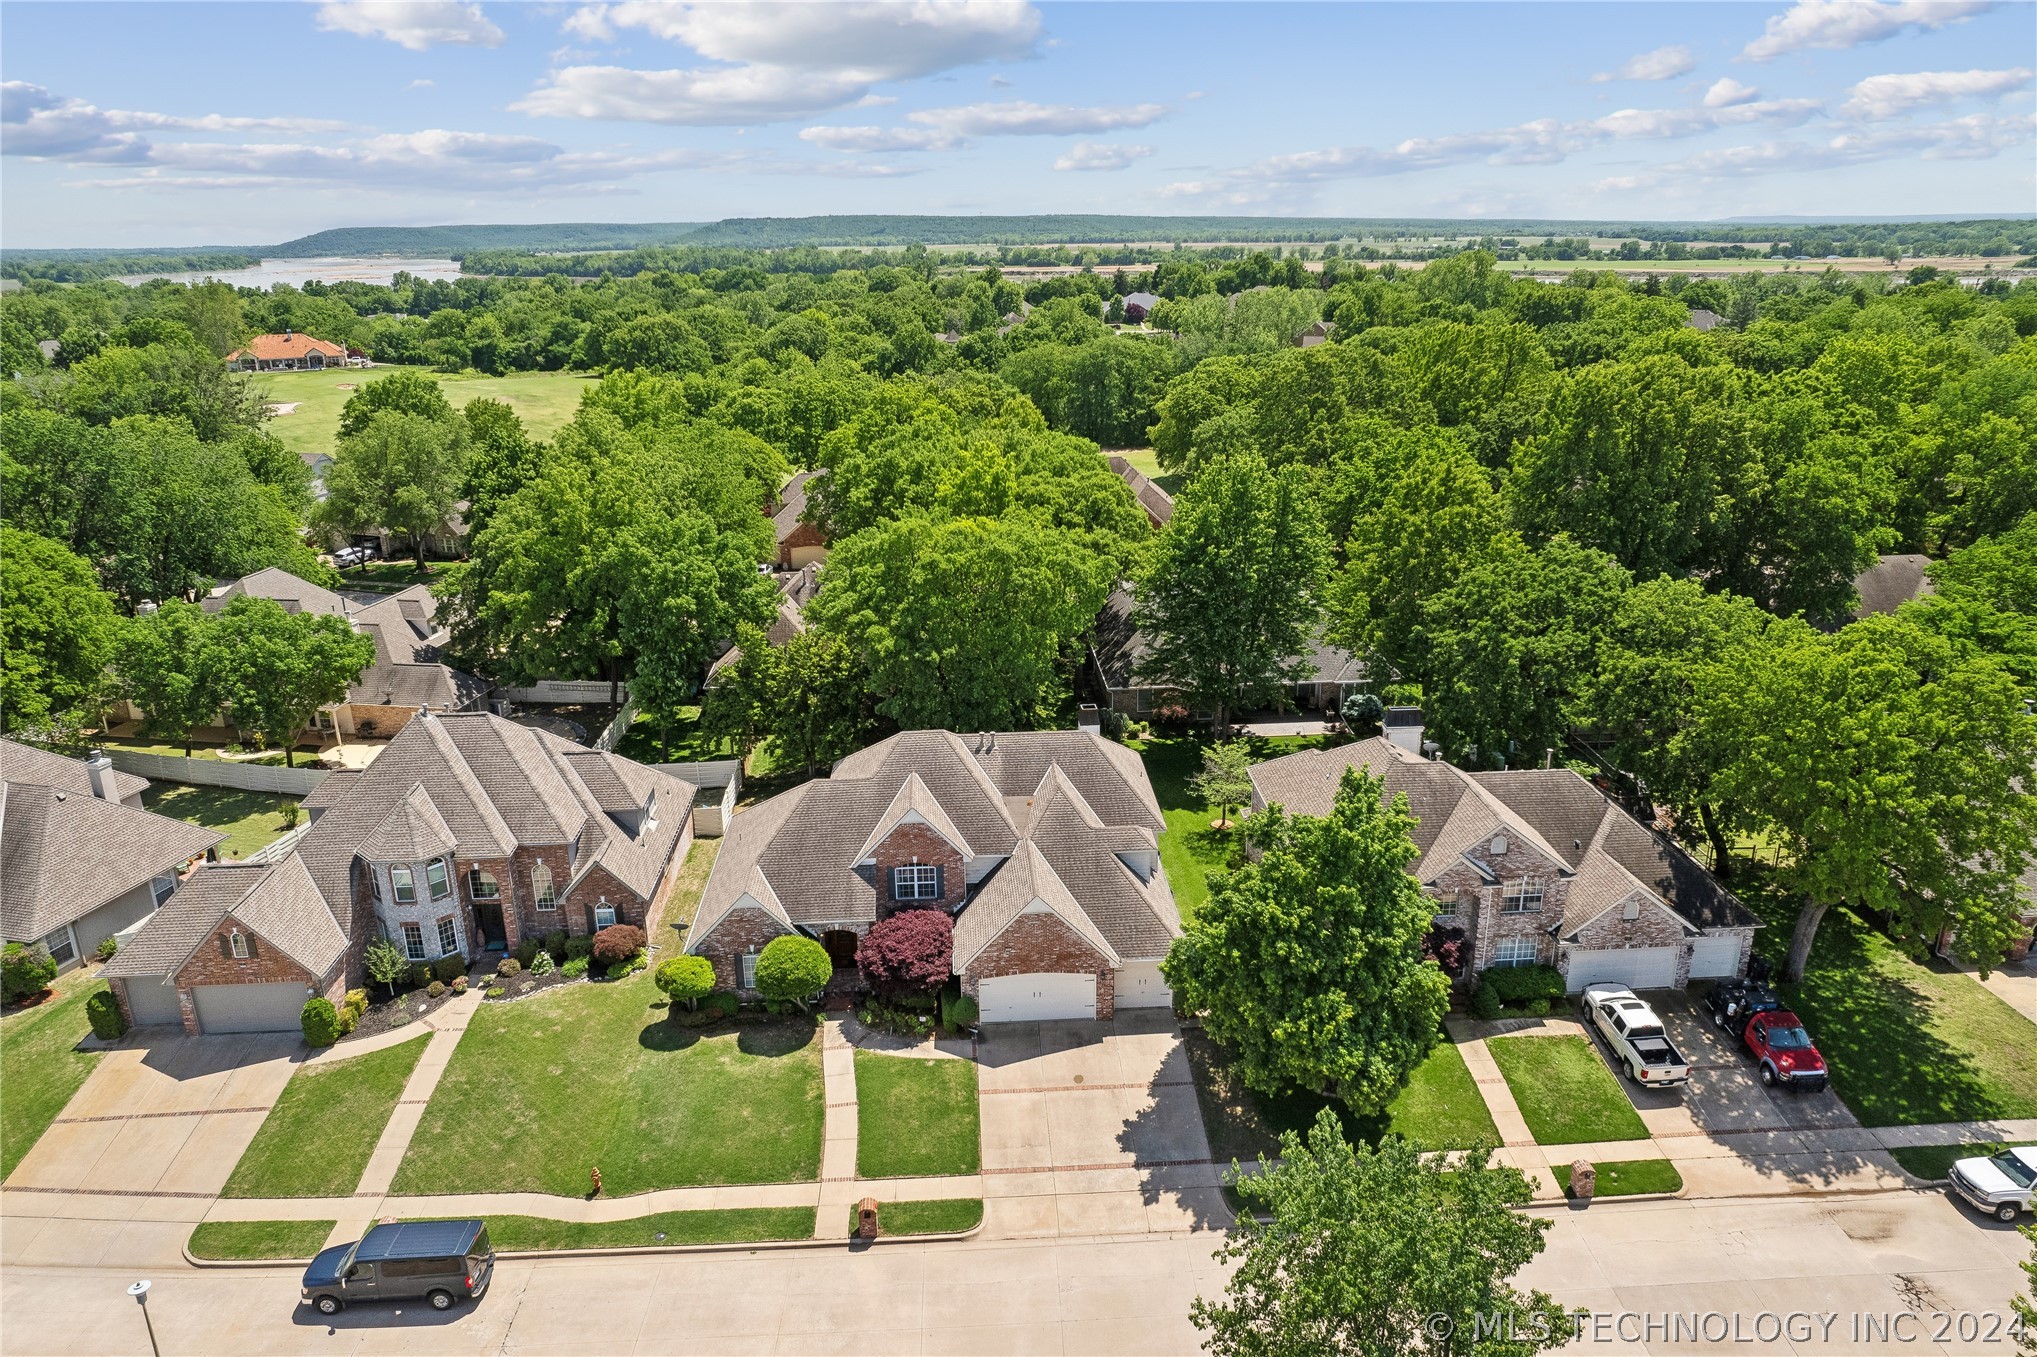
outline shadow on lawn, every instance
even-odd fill
[[[806,1049],[819,1040],[819,1029],[809,1020],[796,1015],[789,1017],[740,1017],[703,1027],[688,1026],[665,1019],[651,1022],[641,1029],[638,1037],[639,1045],[647,1050],[669,1053],[688,1050],[704,1039],[735,1032],[737,1049],[743,1054],[763,1058],[779,1058]]]

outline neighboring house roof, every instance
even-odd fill
[[[1703,331],[1709,331],[1722,323],[1723,318],[1716,313],[1704,308],[1695,308],[1690,311],[1687,322],[1690,327]]]
[[[94,795],[90,772],[83,761],[0,737],[0,778],[8,782],[35,783],[85,795]],[[124,801],[147,790],[150,784],[146,778],[112,769],[110,776],[115,800]]]
[[[803,617],[803,608],[817,592],[820,566],[817,562],[777,578],[780,596],[776,613],[765,634],[767,642],[774,647],[784,646],[808,628]],[[722,671],[740,659],[741,647],[731,646],[707,669],[706,683],[711,684]]]
[[[137,978],[176,974],[229,916],[314,976],[325,976],[346,952],[347,940],[298,856],[292,855],[270,864],[210,864],[196,872],[104,967],[105,976]]]
[[[1170,522],[1174,512],[1174,505],[1171,495],[1146,474],[1136,468],[1123,455],[1111,454],[1108,460],[1111,468],[1130,488],[1155,527],[1163,527]]]
[[[341,616],[375,643],[377,657],[348,690],[347,702],[361,706],[414,707],[456,712],[477,703],[488,692],[488,683],[441,663],[437,657],[449,633],[436,621],[437,599],[421,584],[361,605],[272,566],[219,586],[201,603],[208,611],[219,611],[238,596],[272,599],[289,611]]]
[[[1135,305],[1142,307],[1149,312],[1161,299],[1157,294],[1141,291],[1126,294],[1123,299],[1127,307]]]
[[[524,846],[571,845],[575,883],[598,865],[646,901],[654,895],[687,823],[694,789],[688,784],[614,754],[595,751],[484,712],[425,713],[408,723],[366,769],[345,776],[341,791],[316,797],[314,822],[296,850],[340,926],[351,934],[355,861],[415,860],[409,849],[446,842],[460,859],[506,858]]]
[[[1113,692],[1174,686],[1164,682],[1140,677],[1139,670],[1150,654],[1150,643],[1134,622],[1135,599],[1129,590],[1121,586],[1113,591],[1096,620],[1090,637],[1091,651],[1106,688]],[[1312,674],[1301,683],[1364,682],[1367,677],[1366,665],[1349,651],[1322,641],[1305,657]]]
[[[1925,570],[1932,563],[1929,557],[1917,554],[1893,554],[1880,556],[1877,562],[1855,578],[1854,585],[1859,601],[1851,616],[1857,620],[1868,616],[1892,613],[1902,604],[1936,591]]]
[[[1416,823],[1413,836],[1419,854],[1408,871],[1427,885],[1463,861],[1468,850],[1501,834],[1532,844],[1574,878],[1560,932],[1565,936],[1638,889],[1695,928],[1755,925],[1755,917],[1677,844],[1647,828],[1570,769],[1533,769],[1471,773],[1442,762],[1419,758],[1380,736],[1333,749],[1306,751],[1253,766],[1250,774],[1261,803],[1282,805],[1291,814],[1322,815],[1328,813],[1345,768],[1359,767],[1385,782],[1385,795],[1405,794]]]
[[[183,864],[223,841],[224,836],[213,830],[99,798],[89,792],[10,778],[0,785],[0,930],[8,940],[35,941]]]
[[[250,358],[266,362],[304,359],[315,353],[329,359],[345,359],[346,351],[343,346],[300,333],[287,332],[280,334],[267,334],[255,337],[244,347],[229,354],[226,361],[232,362]]]
[[[1150,959],[1163,955],[1181,929],[1167,878],[1158,865],[1157,834],[1165,827],[1159,804],[1137,754],[1090,731],[1019,732],[963,737],[945,730],[904,732],[839,761],[830,777],[806,783],[736,816],[720,851],[688,940],[691,947],[737,907],[757,906],[793,925],[815,926],[874,920],[881,886],[865,859],[900,822],[923,822],[961,853],[975,884],[957,924],[958,946],[987,929],[992,935],[1039,898],[1113,958]]]
[[[781,543],[799,527],[808,502],[808,484],[819,471],[801,471],[793,476],[780,491],[780,507],[772,516],[777,541]]]

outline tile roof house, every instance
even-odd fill
[[[274,599],[289,611],[340,616],[375,642],[376,658],[349,689],[346,703],[329,713],[340,735],[376,738],[394,734],[418,711],[460,712],[480,704],[490,685],[442,663],[437,658],[448,633],[437,621],[437,599],[421,584],[363,605],[355,602],[273,566],[220,586],[201,602],[206,611],[219,611],[238,596]]]
[[[1407,799],[1419,855],[1408,869],[1434,901],[1438,924],[1465,929],[1469,944],[1466,979],[1487,968],[1543,964],[1562,970],[1573,993],[1598,980],[1645,988],[1682,988],[1688,979],[1742,975],[1757,919],[1678,844],[1647,828],[1568,768],[1471,773],[1419,755],[1422,726],[1403,721],[1388,736],[1276,758],[1251,768],[1254,811],[1278,804],[1294,814],[1326,814],[1346,769],[1361,768]]]
[[[1113,709],[1136,718],[1177,700],[1177,690],[1167,683],[1140,676],[1139,669],[1150,653],[1150,644],[1133,619],[1135,601],[1130,589],[1121,586],[1112,593],[1093,625],[1089,645],[1091,666]],[[1352,653],[1321,641],[1305,658],[1311,676],[1294,684],[1289,695],[1297,710],[1336,714],[1348,692],[1363,691],[1370,681],[1366,664]]]
[[[1151,478],[1134,466],[1123,455],[1111,454],[1108,459],[1111,470],[1125,482],[1146,512],[1151,526],[1156,530],[1165,527],[1173,517],[1174,505],[1171,495]]]
[[[777,509],[772,515],[776,537],[777,565],[782,570],[798,569],[824,560],[827,552],[827,538],[819,526],[804,519],[808,503],[808,486],[813,477],[823,472],[803,471],[794,475],[781,490]]]
[[[40,944],[61,967],[69,968],[93,953],[105,938],[121,934],[146,918],[178,890],[179,874],[187,862],[214,849],[225,837],[211,829],[158,815],[140,808],[146,780],[114,770],[102,753],[83,762],[0,738],[0,900],[0,929],[6,941]]]
[[[348,366],[348,354],[345,346],[299,333],[287,331],[280,334],[267,334],[254,337],[243,347],[227,355],[226,362],[236,371],[318,370]]]
[[[405,726],[368,768],[329,776],[303,803],[313,822],[274,875],[236,895],[219,883],[207,888],[251,903],[213,911],[213,894],[144,928],[115,988],[141,1021],[181,1021],[188,1031],[295,1030],[307,989],[328,995],[362,983],[364,950],[377,937],[391,938],[414,962],[516,948],[522,940],[555,932],[584,937],[617,922],[651,928],[691,844],[693,786],[637,763],[481,712],[425,713]],[[246,955],[230,939],[234,918],[255,938]],[[201,934],[213,940],[191,952],[177,950]]]
[[[686,941],[686,950],[710,958],[722,988],[751,990],[755,955],[775,936],[801,934],[820,940],[842,973],[852,966],[857,940],[877,921],[903,908],[941,908],[955,917],[953,966],[964,991],[978,1000],[984,1022],[1110,1016],[1117,1007],[1168,1006],[1172,998],[1157,968],[1181,927],[1156,842],[1165,822],[1142,763],[1132,751],[1085,730],[970,735],[923,729],[905,732],[839,761],[829,778],[813,780],[734,816]]]

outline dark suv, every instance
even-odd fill
[[[435,1310],[449,1310],[459,1299],[480,1299],[492,1275],[494,1255],[484,1221],[477,1219],[378,1224],[356,1243],[334,1246],[319,1253],[303,1275],[303,1295],[321,1314],[333,1315],[348,1304],[368,1300],[427,1299]]]

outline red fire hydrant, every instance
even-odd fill
[[[591,1196],[599,1196],[602,1191],[602,1179],[600,1169],[596,1166],[591,1169]]]

